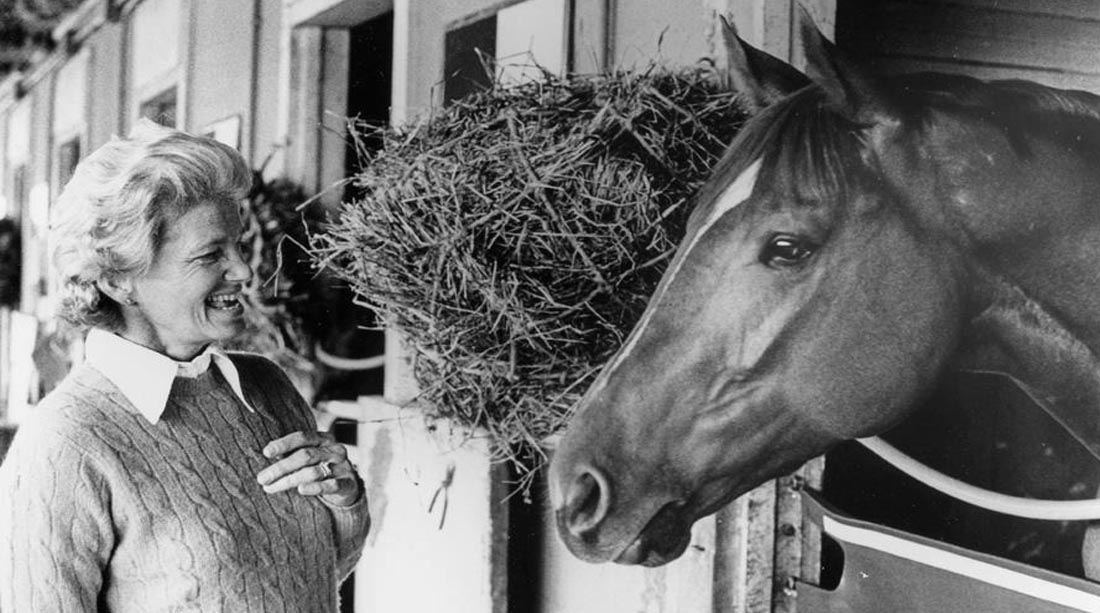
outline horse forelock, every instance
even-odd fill
[[[748,123],[731,146],[729,157],[717,168],[716,175],[737,176],[730,170],[746,167],[750,161],[760,160],[759,184],[761,188],[760,206],[775,209],[800,206],[834,208],[843,206],[851,201],[850,196],[865,184],[870,174],[869,160],[873,157],[863,137],[864,127],[830,106],[819,88],[808,87],[762,112],[757,119]]]

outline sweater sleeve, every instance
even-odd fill
[[[355,502],[347,506],[341,506],[335,505],[321,498],[322,502],[330,509],[333,518],[335,538],[337,549],[337,575],[341,582],[353,572],[361,556],[371,525],[366,488],[364,483],[357,473],[356,478],[359,484],[360,496]]]
[[[114,543],[109,497],[105,483],[89,456],[60,435],[35,424],[21,427],[6,460],[0,468],[0,609],[8,613],[41,613],[97,610],[104,574]]]

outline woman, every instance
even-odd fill
[[[237,248],[241,229],[237,205],[250,186],[251,172],[238,153],[220,143],[142,122],[127,139],[113,139],[81,163],[57,203],[52,233],[54,260],[61,283],[59,313],[73,324],[89,328],[85,360],[39,405],[19,431],[0,473],[0,609],[8,613],[58,611],[337,611],[337,587],[358,560],[369,526],[366,495],[342,445],[319,433],[307,405],[276,365],[257,355],[227,354],[216,347],[244,329],[240,292],[252,274]]]

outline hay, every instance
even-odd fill
[[[500,459],[509,459],[528,480],[545,459],[539,443],[562,427],[571,409],[603,363],[616,351],[641,313],[683,231],[690,199],[744,119],[738,105],[705,69],[675,72],[654,68],[647,72],[573,78],[492,89],[459,101],[408,131],[380,131],[352,121],[350,131],[363,150],[375,145],[353,183],[363,196],[343,204],[337,220],[313,242],[315,259],[352,285],[359,303],[375,311],[385,325],[402,330],[414,352],[414,373],[421,390],[418,400],[429,412],[489,431]]]

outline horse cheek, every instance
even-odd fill
[[[889,252],[869,259],[832,283],[826,291],[845,298],[831,302],[813,325],[817,331],[811,360],[801,360],[795,392],[816,389],[816,398],[803,393],[797,402],[817,405],[802,409],[813,411],[823,428],[842,439],[879,433],[903,419],[933,384],[957,339],[958,296],[936,260],[922,257],[919,245],[896,234]]]
[[[909,414],[937,382],[958,341],[960,313],[960,299],[950,274],[945,274],[946,268],[934,257],[925,258],[919,245],[913,244],[907,267],[901,262],[895,264],[897,270],[904,270],[906,274],[894,277],[893,282],[883,284],[881,304],[888,305],[881,308],[878,332],[885,353],[878,362],[868,366],[875,372],[874,381],[884,382],[876,391],[887,412],[888,425],[892,425]]]

